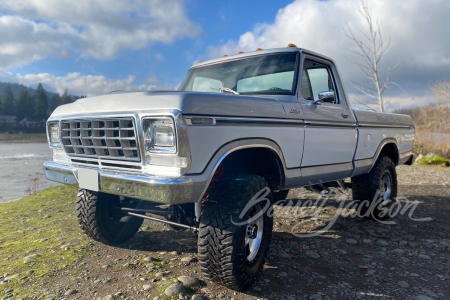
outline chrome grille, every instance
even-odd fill
[[[115,160],[140,161],[134,119],[130,118],[108,118],[106,119],[70,120],[65,120],[61,121],[61,139],[66,153],[70,156],[75,156],[95,158],[103,158]]]

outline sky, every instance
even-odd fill
[[[359,28],[364,32],[367,28],[359,11],[361,0],[327,0],[266,1],[146,0],[76,0],[1,0],[0,5],[0,81],[17,82],[34,87],[41,81],[47,90],[61,93],[66,89],[75,95],[94,95],[117,90],[168,90],[176,88],[194,63],[243,51],[284,47],[290,43],[332,57],[337,64],[350,97],[358,97],[358,91],[351,86],[350,81],[365,82],[364,75],[352,61],[359,58],[352,53],[352,44],[345,34],[347,25],[362,38]],[[391,42],[389,48],[383,57],[380,66],[380,74],[385,77],[389,69],[398,64],[391,76],[393,83],[385,93],[391,109],[428,104],[434,101],[429,88],[439,80],[450,79],[450,23],[448,16],[450,0],[367,0],[372,15],[380,24],[383,37]]]

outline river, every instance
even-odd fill
[[[42,190],[49,187],[58,185],[57,183],[49,181],[45,177],[42,166],[44,161],[52,160],[52,153],[47,143],[28,143],[6,142],[0,142],[0,203],[16,200],[29,195],[30,193]]]

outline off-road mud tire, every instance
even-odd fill
[[[390,176],[392,181],[391,186],[391,194],[390,199],[392,200],[390,204],[391,206],[395,203],[397,195],[397,177],[395,165],[390,157],[386,156],[381,156],[377,161],[370,172],[366,174],[358,176],[352,178],[352,188],[353,200],[360,202],[367,200],[372,204],[379,188],[380,182],[387,172]],[[365,215],[366,218],[383,221],[387,220],[390,216],[381,210],[378,205],[374,207],[373,212],[367,213],[369,209],[369,205],[361,205],[361,215]]]
[[[122,244],[136,234],[143,222],[142,218],[117,214],[113,212],[113,205],[117,204],[118,198],[117,196],[91,191],[84,189],[80,189],[77,195],[76,208],[77,218],[79,225],[84,233],[89,237],[96,241],[109,245]]]
[[[263,239],[256,256],[251,263],[247,259],[245,247],[245,239],[246,225],[234,225],[232,220],[236,223],[247,219],[245,215],[241,220],[239,216],[248,202],[257,192],[268,187],[267,181],[261,176],[243,174],[225,175],[217,181],[211,191],[202,211],[200,222],[198,238],[198,252],[200,267],[205,277],[214,282],[235,290],[241,291],[253,284],[261,273],[269,247],[273,225],[273,218],[264,213]],[[266,205],[272,209],[271,193],[266,197],[269,201],[261,201],[262,211]]]

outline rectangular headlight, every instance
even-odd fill
[[[149,118],[144,120],[144,132],[146,149],[148,152],[159,153],[177,153],[176,144],[176,140],[174,123],[172,118],[168,117],[164,117],[162,118]]]
[[[49,143],[51,147],[60,147],[60,133],[59,122],[49,122],[47,125],[47,130]]]

